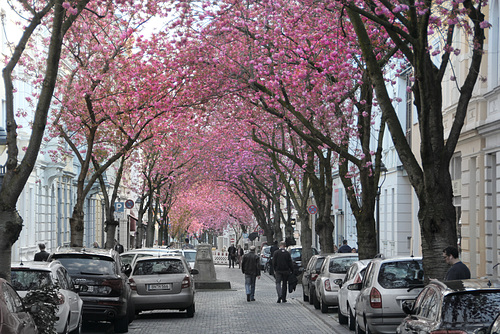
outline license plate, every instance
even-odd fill
[[[147,287],[149,291],[158,290],[171,290],[171,284],[151,284],[147,286]]]

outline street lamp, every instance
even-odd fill
[[[377,241],[377,254],[381,253],[380,252],[380,200],[381,188],[384,182],[385,182],[387,170],[386,166],[385,166],[382,161],[380,167],[380,172],[384,172],[383,180],[380,184],[377,189],[376,200],[376,213]]]

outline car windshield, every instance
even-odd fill
[[[174,274],[185,273],[185,269],[183,264],[181,260],[175,259],[156,259],[152,260],[142,261],[137,262],[134,268],[132,275],[137,276],[144,275],[167,274]]]
[[[450,294],[445,296],[442,311],[443,323],[451,325],[458,323],[464,323],[491,324],[497,315],[500,308],[500,290],[496,291],[479,291]]]
[[[184,252],[184,256],[188,262],[195,262],[196,256],[196,252]]]
[[[423,269],[421,260],[410,260],[406,261],[399,261],[383,263],[379,272],[378,281],[383,288],[390,289],[408,288],[412,286],[423,284]]]
[[[336,258],[332,258],[330,259],[329,268],[329,272],[331,273],[335,273],[339,274],[346,273],[349,268],[354,262],[358,261],[358,257],[338,257]]]
[[[295,249],[291,249],[290,253],[292,260],[300,260],[301,256],[301,250],[303,249],[299,248],[293,248]]]
[[[92,275],[111,275],[115,274],[115,269],[114,271],[115,264],[114,260],[110,258],[97,256],[93,256],[79,257],[71,256],[69,257],[59,257],[57,258],[63,265],[67,270],[70,275],[79,275],[83,274]]]
[[[19,291],[25,291],[42,288],[43,287],[49,286],[52,284],[52,280],[49,271],[27,270],[14,270],[14,268],[11,272],[11,282],[15,289]]]

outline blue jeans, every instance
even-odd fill
[[[246,293],[248,296],[249,294],[251,299],[254,299],[255,289],[256,280],[256,276],[255,275],[251,275],[245,274],[245,285]]]

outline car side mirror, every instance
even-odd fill
[[[361,291],[362,285],[362,283],[352,283],[347,286],[347,289],[353,291]]]
[[[199,270],[195,268],[193,269],[191,269],[190,272],[191,274],[195,275],[199,274]]]
[[[341,279],[336,279],[332,282],[340,287],[342,287],[343,280]]]
[[[402,308],[403,312],[409,315],[411,315],[415,312],[413,312],[414,306],[415,301],[410,301],[405,300],[402,304]]]

